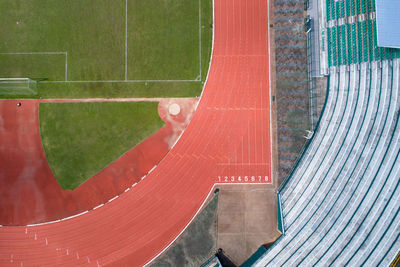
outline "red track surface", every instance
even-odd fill
[[[0,100],[0,196],[0,224],[7,225],[24,225],[43,222],[54,221],[84,212],[104,203],[123,192],[134,183],[137,182],[164,158],[192,116],[196,99],[162,99],[158,106],[159,115],[167,124],[148,138],[130,150],[83,184],[74,190],[62,190],[51,172],[43,150],[39,131],[38,106],[42,100],[24,100],[21,107],[17,107],[18,100]],[[176,116],[168,115],[168,107],[170,103],[179,103],[182,111]],[[58,102],[67,100],[55,100]]]
[[[0,265],[24,266],[51,265],[60,264],[70,266],[81,264],[90,264],[94,266],[112,264],[116,266],[127,265],[143,265],[153,258],[171,243],[198,211],[215,182],[232,179],[236,182],[250,182],[271,182],[269,86],[268,29],[268,2],[264,0],[215,0],[215,33],[213,56],[208,81],[198,108],[192,120],[180,140],[153,172],[130,190],[111,202],[102,207],[75,218],[56,223],[31,227],[0,227]]]

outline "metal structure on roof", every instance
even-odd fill
[[[379,47],[385,47],[400,48],[400,1],[396,0],[376,0],[376,7],[377,29],[377,42]]]

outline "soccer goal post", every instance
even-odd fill
[[[37,93],[37,81],[34,80],[29,78],[0,78],[0,95],[5,96],[23,96],[36,95]]]

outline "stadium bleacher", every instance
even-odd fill
[[[328,53],[328,66],[338,66],[344,64],[350,64],[380,60],[399,58],[399,49],[385,48],[378,49],[377,44],[377,34],[375,12],[375,0],[326,0],[326,14],[327,22],[331,21],[335,21],[334,26],[328,27],[328,37],[330,32],[334,34],[339,33],[335,37],[338,41],[337,43],[334,38],[332,43],[328,41],[328,51],[335,51],[335,53]],[[351,38],[348,35],[346,39],[343,35],[350,34],[349,30],[343,30],[351,28],[351,35],[357,35]],[[355,21],[350,23],[350,17]],[[352,48],[353,53],[352,55],[349,47]],[[357,57],[354,51],[358,51]],[[339,49],[338,45],[342,46]],[[344,23],[340,24],[342,20]],[[346,46],[348,50],[344,49]]]
[[[400,93],[400,61],[396,59],[369,63],[361,63],[359,67],[336,66],[336,71],[332,72],[329,79],[329,93],[326,108],[315,136],[292,176],[280,191],[284,221],[285,233],[258,262],[259,266],[269,265],[276,266],[315,265],[360,265],[364,264],[388,266],[395,256],[400,245],[400,215],[399,211],[400,195],[399,179],[400,171],[400,127],[399,121]]]
[[[283,234],[256,262],[255,266],[389,266],[399,251],[400,243],[400,133],[399,113],[400,109],[400,49],[377,47],[375,0],[326,0],[327,36],[327,49],[329,72],[327,97],[323,112],[313,137],[290,177],[282,184],[278,192],[283,220]]]

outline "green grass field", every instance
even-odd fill
[[[183,97],[200,95],[207,72],[211,53],[212,23],[212,0],[206,0],[57,0],[2,0],[0,4],[0,35],[4,37],[0,43],[0,78],[34,78],[42,80],[38,85],[38,97],[48,98],[127,97]]]
[[[208,71],[212,42],[212,0],[28,0],[1,0],[0,5],[0,62],[0,78],[29,78],[37,80],[37,94],[23,95],[20,90],[11,90],[0,87],[0,98],[94,98],[145,97],[191,97],[200,95]],[[64,190],[75,188],[164,125],[158,116],[156,103],[85,103],[77,104],[55,103],[41,103],[39,112],[42,141],[48,161],[55,176]]]
[[[158,117],[158,103],[154,102],[104,102],[102,103],[41,103],[39,107],[40,129],[44,149],[50,166],[54,175],[63,189],[74,189],[139,143],[162,127],[165,123]]]

